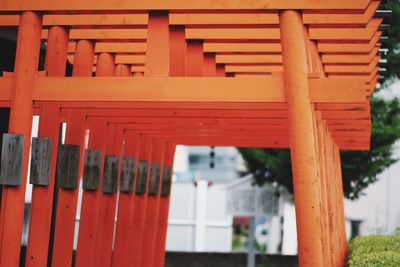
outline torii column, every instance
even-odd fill
[[[287,10],[281,12],[279,16],[281,37],[286,97],[288,106],[289,138],[291,153],[297,227],[299,264],[302,267],[318,267],[323,266],[321,223],[320,190],[318,180],[318,166],[315,135],[314,134],[312,108],[310,101],[309,95],[307,59],[304,35],[304,27],[301,13],[293,10]]]
[[[19,266],[25,196],[27,171],[29,156],[31,133],[33,109],[32,103],[33,85],[38,66],[41,38],[42,22],[42,18],[39,14],[27,11],[21,15],[19,24],[14,72],[12,87],[12,101],[9,128],[9,133],[22,134],[24,137],[24,143],[22,167],[22,180],[20,186],[3,186],[0,221],[0,266]]]
[[[45,103],[41,106],[38,137],[44,137],[51,138],[52,142],[51,167],[50,182],[48,186],[33,186],[31,203],[30,218],[26,259],[26,266],[43,266],[47,264],[51,221],[56,171],[57,147],[59,140],[60,108],[59,104],[53,103]],[[58,26],[54,26],[49,29],[46,52],[45,68],[48,76],[65,77],[68,43],[69,29]]]

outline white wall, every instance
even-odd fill
[[[168,251],[197,251],[230,252],[232,244],[232,217],[226,214],[226,202],[227,198],[224,184],[216,184],[206,187],[206,196],[198,197],[198,187],[191,183],[173,183],[171,195],[171,199],[166,246]],[[198,209],[203,209],[206,218],[196,218]],[[200,226],[204,231],[199,230]],[[196,200],[201,201],[201,203],[196,202]],[[196,235],[202,234],[196,237]]]

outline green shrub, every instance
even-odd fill
[[[349,267],[380,267],[384,266],[393,267],[400,267],[400,236],[368,236],[366,237],[357,237],[353,239],[350,243],[349,250],[349,259],[348,263]]]

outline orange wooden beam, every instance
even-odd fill
[[[133,2],[122,2],[117,4],[112,0],[106,0],[100,1],[90,0],[82,1],[78,0],[60,1],[54,2],[50,0],[37,0],[32,2],[21,0],[3,0],[0,4],[0,10],[5,11],[21,11],[26,10],[49,11],[80,11],[91,10],[95,11],[124,10],[188,10],[196,9],[205,10],[233,10],[270,9],[274,10],[279,9],[339,9],[346,9],[363,10],[367,8],[370,2],[369,0],[355,0],[351,1],[341,0],[330,0],[321,2],[316,0],[299,0],[295,2],[288,0],[275,1],[265,0],[250,2],[244,2],[240,0],[222,0],[218,1],[208,0],[193,0],[189,2],[183,2],[179,0],[171,0],[167,2],[162,0],[141,0]]]
[[[206,102],[285,102],[282,78],[264,78],[260,77],[248,78],[221,78],[215,77],[199,78],[193,77],[171,78],[147,78],[143,79],[121,78],[80,77],[66,78],[46,77],[36,79],[34,83],[33,99],[37,101],[153,101],[183,101]],[[365,102],[366,98],[365,89],[365,83],[364,79],[329,78],[317,79],[309,78],[311,103],[346,103]],[[10,90],[13,79],[7,78],[0,78],[0,85],[3,89],[0,95],[0,101],[9,101],[11,95]],[[243,91],[243,88],[250,88],[252,89]]]

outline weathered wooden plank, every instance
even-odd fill
[[[167,196],[170,194],[171,188],[172,173],[172,169],[171,166],[164,166],[162,178],[162,182],[161,195],[163,196]]]
[[[59,187],[65,189],[72,190],[77,188],[78,182],[78,177],[79,157],[80,159],[79,150],[79,145],[61,145],[59,148],[57,163],[57,178],[59,183]]]
[[[51,161],[52,149],[52,138],[32,138],[31,158],[30,175],[30,184],[37,185],[46,186],[50,184]]]
[[[161,167],[160,163],[154,162],[151,165],[150,175],[149,186],[149,190],[148,194],[151,195],[156,195],[159,193],[160,181],[160,175]]]
[[[85,153],[84,169],[83,182],[82,186],[84,190],[91,190],[93,191],[98,189],[99,187],[100,176],[102,159],[102,154],[101,150],[89,149],[87,149]]]
[[[121,171],[120,182],[120,192],[130,193],[134,191],[134,182],[136,171],[136,159],[132,157],[126,156],[123,159]]]
[[[118,173],[119,161],[119,157],[114,155],[106,155],[105,157],[103,174],[102,185],[102,191],[103,193],[112,194],[117,192],[118,187]]]
[[[3,137],[2,149],[1,162],[1,167],[0,184],[4,185],[13,186],[17,186],[21,185],[22,177],[22,167],[23,153],[24,139],[23,135],[15,134],[4,134]]]
[[[147,185],[148,164],[148,161],[144,160],[139,160],[138,171],[138,177],[136,183],[136,193],[139,194],[145,194],[147,189],[146,187]]]

